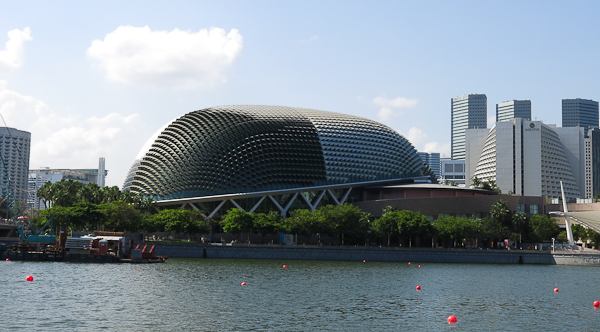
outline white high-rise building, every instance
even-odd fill
[[[531,100],[512,100],[496,104],[496,122],[508,120],[515,118],[521,118],[525,120],[531,120]]]
[[[97,179],[96,183],[101,187],[104,187],[105,185],[105,176],[106,178],[105,169],[105,159],[104,157],[100,157],[99,161],[99,165]]]
[[[515,119],[499,122],[490,130],[468,130],[466,136],[467,143],[466,162],[467,178],[477,177],[481,180],[495,180],[502,193],[511,193],[522,196],[545,196],[549,198],[559,198],[561,194],[560,182],[562,180],[567,198],[579,198],[584,197],[585,179],[585,153],[584,128],[571,127],[567,128],[558,128],[552,125],[547,125],[539,121],[530,121],[515,117]]]
[[[18,130],[14,128],[2,127],[0,130],[0,153],[9,178],[11,189],[13,189],[16,201],[27,201],[28,177],[30,153],[31,133],[24,131]],[[7,180],[3,173],[0,176],[3,188],[8,186]]]
[[[465,159],[465,133],[467,129],[472,129],[487,128],[487,98],[485,94],[468,94],[451,99],[451,116],[452,120],[451,129],[451,158],[454,160],[460,160]]]

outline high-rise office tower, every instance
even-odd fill
[[[599,124],[599,103],[596,101],[578,98],[574,99],[562,99],[562,127],[575,127],[598,128]]]
[[[531,120],[531,100],[512,100],[511,101],[507,101],[496,104],[496,122],[508,120],[515,118],[521,118],[525,120]]]
[[[452,120],[451,129],[451,156],[453,160],[461,160],[465,159],[465,133],[467,129],[480,129],[487,128],[487,98],[485,94],[468,94],[451,99],[451,116]]]
[[[440,153],[438,153],[416,152],[426,165],[427,164],[432,171],[435,175],[437,180],[438,179],[439,179],[441,174],[440,171]]]
[[[28,176],[29,168],[30,151],[31,133],[13,128],[4,127],[0,127],[0,153],[4,164],[3,167],[7,170],[8,178],[11,188],[14,192],[15,199],[19,201],[27,201]],[[9,185],[3,174],[1,174],[2,187]]]

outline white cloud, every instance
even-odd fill
[[[218,28],[203,29],[197,32],[182,31],[177,29],[170,31],[153,31],[147,26],[143,27],[121,26],[114,31],[106,35],[103,40],[94,40],[86,52],[88,56],[99,61],[101,68],[105,71],[107,79],[114,81],[147,86],[191,89],[201,87],[209,87],[226,82],[223,71],[233,63],[240,55],[243,47],[243,38],[236,28],[227,33],[224,29]]]
[[[402,97],[398,97],[391,99],[387,98],[384,94],[373,99],[373,103],[381,107],[378,113],[379,120],[385,121],[389,120],[402,114],[402,112],[393,110],[395,107],[396,109],[413,107],[418,103],[418,99],[409,99]]]
[[[415,127],[411,127],[406,135],[404,135],[409,141],[419,152],[440,153],[449,157],[451,148],[450,143],[440,143],[433,141],[428,141],[427,136],[428,135],[419,128]]]
[[[23,45],[25,41],[32,40],[30,28],[27,27],[22,31],[18,29],[10,30],[7,35],[8,36],[8,40],[5,45],[6,49],[4,50],[0,50],[0,72],[5,72],[13,69],[18,68],[22,65]]]
[[[400,115],[396,113],[389,108],[385,107],[382,107],[377,114],[380,120],[385,121],[387,121],[394,117]]]
[[[316,36],[311,36],[309,39],[309,41],[317,40],[319,38],[318,35],[314,35]]]
[[[97,168],[99,157],[105,157],[109,174],[107,178],[107,184],[121,186],[130,165],[138,149],[143,143],[147,133],[143,132],[144,126],[138,114],[122,115],[115,113],[100,117],[81,118],[77,116],[60,116],[53,112],[44,102],[8,89],[5,81],[0,81],[0,113],[4,119],[7,126],[30,132],[32,136],[32,142],[30,150],[30,168],[48,167],[55,168]]]
[[[373,99],[373,103],[382,107],[403,108],[407,108],[415,106],[419,101],[416,99],[409,99],[402,97],[397,97],[393,99],[389,99],[384,94]]]

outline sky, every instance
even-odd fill
[[[153,133],[170,121],[189,112],[218,105],[272,105],[301,107],[356,115],[381,122],[405,136],[419,151],[434,152],[450,157],[450,98],[471,93],[487,94],[488,128],[494,124],[496,103],[524,98],[532,101],[532,118],[561,126],[561,99],[568,98],[600,99],[600,19],[600,1],[233,1],[0,1],[0,125],[31,132],[30,168],[97,168],[99,157],[106,157],[107,185],[121,187],[134,158]]]

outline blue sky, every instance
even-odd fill
[[[31,168],[96,168],[99,157],[105,157],[109,174],[106,184],[121,186],[133,159],[151,134],[167,122],[190,111],[218,105],[257,104],[304,107],[356,115],[380,121],[407,137],[418,150],[450,154],[450,98],[469,93],[485,93],[488,98],[488,127],[495,116],[495,103],[515,99],[531,99],[533,118],[561,126],[561,98],[600,99],[599,66],[599,5],[593,1],[286,1],[83,1],[3,1],[0,11],[0,112],[8,126],[32,132]]]

